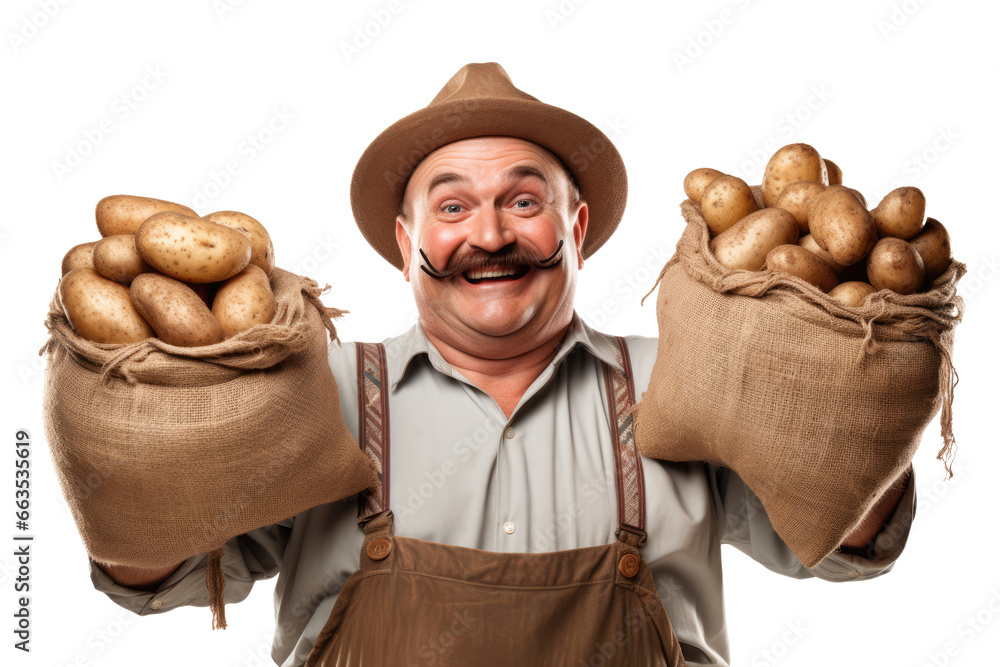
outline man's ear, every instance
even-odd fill
[[[587,228],[589,210],[585,201],[581,199],[577,205],[573,227],[574,240],[577,248],[578,262],[578,269],[582,269],[584,262],[582,251],[582,247]]]
[[[403,260],[403,266],[402,271],[404,279],[408,282],[410,281],[409,273],[411,254],[411,243],[407,229],[402,215],[396,216],[396,238]]]

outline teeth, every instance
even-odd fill
[[[470,280],[477,280],[485,278],[495,278],[514,275],[518,272],[516,268],[513,268],[495,271],[474,271],[467,273]]]

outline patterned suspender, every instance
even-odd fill
[[[623,531],[639,536],[639,546],[645,541],[645,493],[641,463],[633,437],[631,409],[636,399],[627,346],[624,338],[606,336],[616,351],[616,359],[626,372],[618,370],[609,365],[604,365],[605,384],[610,415],[612,440],[615,445],[616,488],[618,512],[618,535]],[[373,461],[378,472],[378,484],[361,494],[359,501],[359,523],[364,523],[373,516],[389,508],[389,414],[387,388],[385,348],[382,344],[356,343],[357,352],[359,412],[359,445]]]
[[[386,384],[386,362],[385,349],[383,344],[356,343],[357,353],[359,416],[358,436],[359,446],[373,461],[376,468],[378,480],[376,485],[360,494],[358,523],[363,523],[382,511],[389,509],[389,418],[388,395]]]
[[[617,362],[624,368],[624,372],[605,364],[604,372],[611,424],[612,441],[615,445],[616,490],[618,505],[618,534],[624,531],[638,535],[640,547],[646,540],[645,523],[645,496],[643,470],[633,435],[631,408],[635,402],[635,393],[631,366],[626,341],[621,337],[605,336],[615,349]]]

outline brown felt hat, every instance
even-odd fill
[[[589,209],[589,220],[582,255],[588,257],[604,244],[620,222],[627,200],[627,176],[621,156],[608,137],[590,122],[563,109],[546,104],[516,88],[503,68],[497,63],[471,63],[461,68],[445,85],[428,106],[401,119],[382,132],[365,150],[354,170],[351,186],[351,200],[354,217],[364,237],[388,261],[401,270],[403,263],[395,238],[395,223],[407,182],[415,167],[425,156],[444,145],[464,139],[485,136],[508,136],[527,140],[546,148],[558,157],[571,172]]]

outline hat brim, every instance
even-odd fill
[[[583,246],[583,257],[588,257],[605,243],[621,220],[627,199],[627,176],[622,158],[610,139],[593,124],[566,110],[537,101],[504,98],[457,100],[422,109],[399,120],[380,134],[363,153],[353,173],[351,185],[351,204],[354,217],[364,237],[382,257],[401,270],[404,263],[395,237],[395,221],[407,182],[414,168],[428,154],[440,147],[460,140],[484,136],[509,136],[531,141],[553,152],[573,174],[589,212],[588,227]]]

